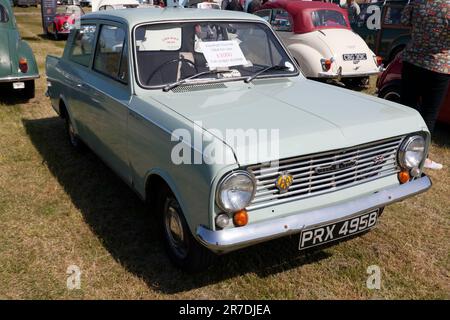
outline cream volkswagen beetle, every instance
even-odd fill
[[[344,82],[357,82],[367,83],[368,76],[380,73],[382,69],[382,60],[374,54],[361,37],[352,31],[348,17],[347,12],[334,4],[311,1],[289,0],[275,0],[265,4],[256,14],[269,22],[288,48],[300,66],[303,73],[306,77],[316,79],[340,79]]]
[[[77,149],[84,143],[104,160],[149,206],[151,212],[157,216],[169,256],[176,265],[186,270],[198,270],[207,266],[215,253],[225,253],[279,237],[295,235],[300,250],[360,234],[374,227],[385,206],[425,191],[432,185],[430,179],[421,172],[429,144],[429,133],[423,120],[415,110],[384,100],[306,79],[297,68],[292,58],[267,23],[258,16],[229,11],[167,8],[114,10],[88,14],[81,18],[81,28],[71,32],[62,58],[47,56],[48,95],[53,107],[65,121],[70,144]],[[226,161],[211,161],[214,151],[221,151]],[[276,152],[254,152],[267,144]],[[256,133],[261,139],[247,139],[246,133]],[[230,130],[239,134],[229,136]]]

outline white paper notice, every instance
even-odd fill
[[[238,42],[234,40],[228,40],[226,41],[222,41],[200,42],[199,43],[201,50],[207,62],[210,69],[218,68],[223,67],[227,67],[241,65],[246,65],[247,61],[242,51],[239,46]]]

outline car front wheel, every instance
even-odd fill
[[[178,202],[171,192],[167,190],[163,190],[160,195],[159,200],[160,212],[160,217],[162,224],[162,228],[163,238],[167,253],[170,259],[176,266],[185,271],[192,272],[198,272],[207,269],[212,263],[215,255],[203,246],[193,237],[182,212],[181,208]]]

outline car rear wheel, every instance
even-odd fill
[[[398,86],[392,86],[385,88],[380,91],[379,96],[380,98],[384,99],[398,103],[400,103],[401,99],[400,91],[400,87]]]
[[[24,95],[27,100],[33,99],[35,96],[35,81],[33,80],[28,80],[30,81],[25,81]]]
[[[208,268],[212,263],[214,258],[214,254],[202,245],[193,237],[185,219],[179,203],[172,193],[166,188],[162,189],[158,198],[159,216],[162,226],[163,241],[168,255],[170,259],[176,266],[185,271],[190,272],[199,272]]]
[[[66,131],[69,141],[70,145],[76,150],[80,152],[84,151],[85,150],[84,145],[82,141],[76,133],[71,119],[69,115],[66,115],[65,120],[66,127]]]

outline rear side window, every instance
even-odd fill
[[[122,59],[124,51],[126,53],[125,31],[121,27],[107,25],[103,25],[101,28],[94,61],[94,69],[112,78],[121,80],[125,82],[127,74],[126,75],[127,67]]]
[[[8,14],[5,8],[5,7],[0,4],[0,23],[5,23],[9,21]]]
[[[73,38],[73,42],[70,53],[70,60],[74,62],[88,67],[90,63],[94,48],[96,29],[96,25],[82,25],[80,29],[76,30]]]

